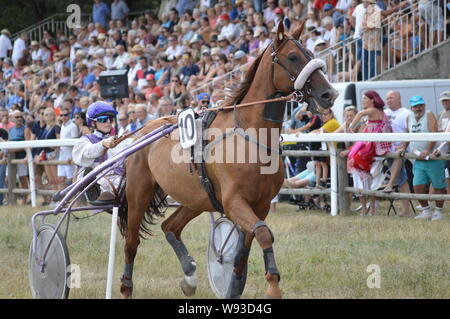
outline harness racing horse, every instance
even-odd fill
[[[174,250],[180,262],[185,276],[181,283],[181,287],[185,295],[194,295],[196,287],[196,264],[181,239],[181,233],[188,223],[203,212],[213,212],[218,210],[200,182],[189,161],[180,163],[173,161],[170,154],[179,142],[179,129],[172,132],[168,138],[162,138],[128,157],[126,163],[127,182],[125,187],[128,211],[119,213],[119,225],[125,238],[125,265],[120,290],[124,298],[131,298],[133,285],[132,280],[133,264],[142,232],[150,232],[144,223],[159,213],[157,208],[161,205],[165,196],[169,195],[181,205],[175,212],[162,222],[161,227],[168,241]],[[254,237],[264,252],[265,275],[268,285],[266,297],[281,298],[281,291],[279,287],[280,275],[276,265],[272,245],[274,236],[264,221],[269,211],[271,201],[278,193],[283,183],[284,173],[281,157],[277,148],[276,165],[276,172],[262,175],[260,169],[266,165],[260,162],[252,163],[206,163],[205,168],[212,185],[214,194],[226,217],[238,225],[240,232],[240,243],[234,262],[234,269],[231,281],[226,294],[227,298],[240,298],[244,288],[248,255]],[[276,39],[254,62],[247,72],[243,81],[235,94],[224,101],[224,105],[234,105],[264,100],[277,94],[286,96],[296,91],[297,83],[302,82],[300,93],[323,109],[331,108],[338,92],[333,89],[318,66],[313,67],[306,76],[300,79],[300,71],[311,68],[312,54],[297,40],[303,30],[303,25],[289,37],[284,34],[283,22],[277,28]],[[264,119],[264,105],[256,104],[250,107],[219,110],[209,127],[224,133],[231,128],[266,128],[268,140],[275,137],[278,143],[282,122]],[[144,134],[164,125],[177,123],[176,117],[170,116],[151,121],[143,130]],[[254,143],[261,147],[259,132]],[[244,142],[251,145],[251,140],[241,138]],[[222,143],[231,136],[223,137]],[[189,158],[190,152],[185,150]]]

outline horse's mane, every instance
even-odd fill
[[[244,80],[240,82],[237,88],[232,90],[225,98],[222,104],[223,106],[234,105],[240,103],[248,91],[251,84],[252,83],[258,67],[264,54],[265,49],[255,60],[245,74]]]

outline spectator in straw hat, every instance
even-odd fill
[[[137,44],[133,46],[131,51],[132,55],[132,56],[136,57],[141,56],[144,54],[144,49],[141,45]]]
[[[39,45],[38,41],[33,40],[30,46],[31,50],[30,54],[31,52],[32,61],[38,60],[37,59],[37,57],[39,53]]]
[[[440,101],[443,109],[439,116],[438,121],[438,127],[440,132],[444,132],[450,122],[450,91],[445,91],[440,94]]]
[[[439,116],[438,121],[438,130],[441,132],[450,132],[450,91],[445,91],[440,94],[440,99],[443,109]],[[438,155],[448,153],[448,143],[443,141],[433,154]],[[450,161],[446,161],[445,175],[447,182],[447,194],[450,194]]]
[[[0,42],[0,59],[3,59],[7,57],[12,49],[13,49],[11,41],[9,37],[10,37],[10,33],[8,29],[3,29],[2,31],[1,29]]]

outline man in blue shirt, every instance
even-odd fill
[[[125,1],[121,0],[114,0],[112,4],[111,5],[111,19],[114,20],[124,20],[127,16],[129,12],[129,9]]]
[[[108,24],[107,18],[110,13],[110,11],[107,4],[103,2],[100,1],[102,0],[94,0],[95,2],[93,6],[92,17],[93,15],[93,21],[95,25],[95,23],[99,23],[103,26],[102,27],[106,29]]]

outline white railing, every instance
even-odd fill
[[[28,168],[29,176],[29,192],[31,195],[31,203],[32,207],[36,207],[36,199],[37,191],[36,187],[34,169],[32,151],[31,153],[31,148],[55,147],[68,146],[73,146],[77,143],[78,139],[70,139],[58,140],[44,140],[26,141],[4,142],[0,142],[0,149],[25,149],[27,156],[26,156]],[[14,181],[10,181],[11,184]]]
[[[386,133],[370,134],[358,133],[354,134],[342,133],[331,133],[327,134],[302,134],[298,136],[294,134],[282,134],[283,142],[346,142],[369,141],[377,142],[384,141],[394,142],[397,141],[425,141],[450,142],[450,133]],[[76,139],[67,139],[65,140],[42,140],[32,141],[10,142],[4,142],[0,143],[0,149],[25,149],[27,153],[27,161],[29,170],[31,201],[33,207],[36,207],[36,189],[33,162],[31,154],[31,148],[40,147],[49,147],[74,146],[78,140]],[[336,216],[338,212],[338,183],[337,160],[337,152],[335,143],[328,143],[330,155],[331,198],[331,215]]]

